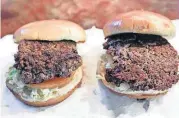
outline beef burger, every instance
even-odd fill
[[[171,21],[167,18],[159,14],[154,13],[145,11],[131,11],[133,12],[124,13],[120,15],[115,19],[109,22],[105,25],[103,29],[106,41],[103,45],[103,47],[106,51],[106,54],[104,54],[99,62],[99,65],[97,73],[98,77],[100,77],[105,85],[110,89],[120,94],[139,99],[147,98],[151,98],[166,93],[168,89],[172,87],[172,85],[177,83],[179,79],[178,70],[178,66],[177,51],[173,47],[167,40],[175,35],[175,30],[174,26]],[[163,38],[167,36],[169,38]]]
[[[15,55],[15,64],[9,69],[8,76],[6,81],[6,85],[15,96],[25,103],[29,105],[36,106],[47,106],[56,104],[62,101],[72,94],[75,89],[79,86],[82,80],[82,59],[77,50],[76,44],[80,42],[84,42],[86,38],[85,31],[78,25],[72,22],[63,20],[45,20],[43,21],[39,21],[28,24],[20,28],[15,32],[14,37],[14,42],[19,43],[18,47],[18,51]]]

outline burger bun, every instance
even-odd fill
[[[53,105],[57,104],[61,102],[70,96],[76,89],[77,88],[80,86],[81,82],[77,84],[74,88],[67,92],[65,92],[67,93],[61,96],[59,96],[55,98],[50,99],[46,101],[34,101],[34,102],[23,99],[19,94],[15,92],[10,88],[8,87],[11,92],[12,92],[15,97],[24,103],[30,106],[39,107],[44,107]]]
[[[70,96],[76,89],[77,88],[81,85],[83,75],[82,68],[83,67],[79,67],[75,72],[73,75],[74,76],[69,77],[71,78],[70,83],[67,84],[62,87],[63,86],[57,86],[58,83],[52,83],[57,81],[54,81],[47,83],[41,85],[41,84],[38,86],[28,86],[26,87],[35,87],[32,89],[36,88],[34,89],[43,89],[41,88],[49,89],[45,87],[47,87],[49,87],[50,90],[53,85],[54,88],[54,86],[58,87],[58,90],[59,88],[61,92],[57,91],[58,92],[57,95],[44,100],[24,99],[26,98],[22,97],[23,93],[23,90],[22,92],[18,92],[13,89],[11,85],[12,84],[8,82],[10,81],[6,81],[6,85],[9,90],[13,93],[15,97],[24,103],[28,105],[38,107],[42,107],[54,105],[60,102],[61,102]],[[69,79],[69,78],[65,78],[68,79]]]
[[[163,95],[167,93],[167,90],[163,91],[152,90],[146,91],[135,91],[128,89],[127,90],[122,87],[123,86],[118,87],[114,84],[106,81],[105,76],[105,66],[106,62],[104,62],[101,58],[98,62],[97,73],[97,78],[101,80],[104,85],[110,90],[113,92],[118,94],[121,95],[127,96],[131,98],[139,99],[143,99],[154,98],[160,95]]]
[[[105,24],[103,29],[105,37],[121,33],[133,33],[148,34],[159,35],[164,37],[168,37],[168,39],[169,39],[175,36],[175,28],[171,21],[171,20],[166,17],[159,14],[147,11],[139,10],[135,10],[137,11],[133,11],[120,14]]]
[[[19,41],[24,40],[36,40],[53,41],[70,40],[71,40],[78,43],[79,42],[85,42],[86,36],[85,32],[83,28],[77,24],[70,21],[64,20],[45,20],[41,21],[36,21],[25,25],[19,28],[14,34],[14,41],[18,43]]]

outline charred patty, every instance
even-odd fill
[[[122,83],[127,83],[133,91],[134,90],[143,90],[143,91],[151,89],[156,90],[165,90],[171,87],[173,83],[174,84],[177,83],[179,77],[177,74],[178,70],[178,66],[177,51],[170,45],[168,41],[160,36],[154,35],[141,34],[129,33],[126,33],[117,35],[107,37],[107,41],[108,42],[104,43],[103,48],[107,50],[107,54],[109,54],[112,58],[113,67],[110,67],[106,69],[106,73],[105,77],[107,81],[108,82],[112,82],[116,84],[118,87]]]
[[[21,76],[20,76],[22,81],[26,84],[35,83],[40,83],[46,80],[53,79],[51,78],[58,77],[64,77],[62,78],[68,77],[71,75],[72,71],[75,71],[78,67],[82,65],[82,60],[80,56],[78,55],[76,47],[76,43],[72,41],[66,41],[68,40],[52,42],[46,41],[32,41],[22,40],[19,44],[18,48],[18,52],[15,56],[15,62],[14,67],[20,71]]]

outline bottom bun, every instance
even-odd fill
[[[53,105],[58,103],[62,101],[72,94],[75,90],[78,86],[79,87],[82,81],[83,75],[82,71],[82,67],[79,67],[74,73],[71,79],[70,83],[69,83],[62,87],[51,88],[49,89],[30,88],[29,86],[23,85],[23,83],[18,79],[20,75],[19,76],[15,75],[11,78],[7,78],[6,83],[7,88],[19,99],[23,102],[28,105],[39,107],[41,107]],[[53,83],[49,83],[49,87],[51,84]],[[48,84],[47,85],[48,87]]]
[[[115,85],[109,85],[112,84],[106,81],[107,80],[102,79],[103,84],[113,92],[114,92],[120,95],[124,95],[130,97],[130,98],[141,99],[145,99],[154,98],[158,96],[163,95],[167,93],[167,91],[159,91],[151,92],[147,91],[149,92],[146,91],[146,93],[144,92],[142,93],[141,91],[140,93],[136,91],[136,94],[135,91],[132,93],[130,91],[130,93],[126,91],[127,92],[117,90],[116,88],[115,90]]]
[[[42,107],[54,105],[61,102],[70,96],[75,90],[77,88],[81,85],[81,80],[76,86],[65,94],[61,95],[63,96],[57,96],[59,97],[52,98],[46,101],[39,101],[31,102],[33,101],[28,101],[24,99],[17,93],[16,93],[11,89],[7,86],[10,91],[14,94],[14,96],[24,103],[28,105],[38,107]]]
[[[107,63],[110,63],[106,61],[106,60],[102,58],[98,61],[97,74],[97,78],[101,79],[105,86],[111,90],[112,91],[121,95],[124,95],[130,97],[130,98],[141,99],[153,98],[157,96],[163,95],[167,93],[167,90],[161,91],[154,90],[142,91],[134,91],[129,88],[129,89],[124,86],[120,87],[118,87],[114,84],[106,81],[105,78],[105,68]]]

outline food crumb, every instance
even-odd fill
[[[45,111],[45,108],[38,108],[37,111],[40,112]]]
[[[4,107],[9,107],[9,105],[4,105]]]

